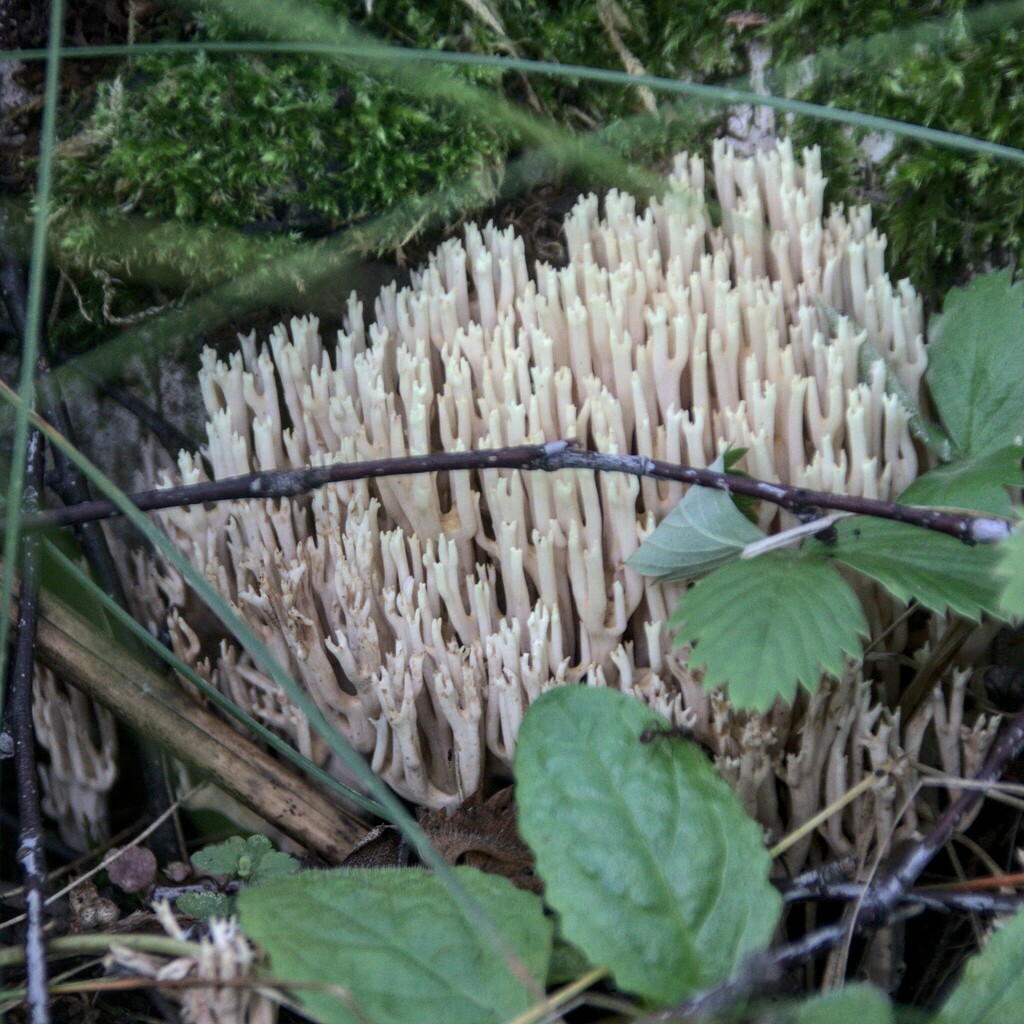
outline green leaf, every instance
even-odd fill
[[[1009,516],[1013,510],[1007,487],[1024,485],[1024,475],[1021,465],[1024,449],[1018,445],[1008,445],[979,458],[968,459],[938,467],[918,478],[898,499],[901,504],[961,508],[1001,516]]]
[[[1000,556],[996,571],[997,579],[1002,583],[1004,588],[1000,598],[1000,609],[1003,614],[1015,620],[1024,619],[1024,528],[1019,527],[1009,539],[998,545]]]
[[[227,894],[212,892],[194,892],[182,894],[176,897],[175,902],[177,907],[180,912],[198,920],[206,920],[212,917],[228,917],[233,913],[235,901],[233,897]]]
[[[480,938],[435,874],[417,869],[402,870],[347,869],[334,871],[308,871],[246,889],[237,897],[242,928],[269,954],[273,977],[342,986],[345,995],[308,989],[297,993],[306,1011],[327,1024],[385,1020],[391,1024],[498,1024],[533,1005],[530,990],[512,974],[508,963]],[[468,868],[454,869],[466,889],[491,918],[540,989],[545,981],[551,946],[551,929],[538,896],[515,889],[509,881]]]
[[[759,826],[744,813],[739,799],[697,747],[689,742],[663,738],[644,744],[639,737],[646,728],[668,725],[663,718],[632,697],[611,689],[576,686],[552,689],[532,704],[520,729],[515,762],[520,831],[536,855],[538,872],[545,881],[547,902],[559,913],[563,935],[597,965],[607,966],[619,987],[664,1006],[730,976],[746,955],[768,946],[781,910],[781,899],[768,880],[771,861]]]
[[[1001,545],[985,544],[970,546],[949,536],[906,524],[867,517],[855,517],[836,524],[836,542],[828,546],[815,541],[808,553],[840,562],[875,580],[905,602],[915,599],[925,607],[943,613],[947,608],[976,621],[983,611],[999,614],[1001,586],[994,570],[1001,556]]]
[[[860,636],[867,636],[868,625],[856,595],[833,567],[795,551],[774,551],[760,557],[727,565],[697,584],[684,595],[668,624],[678,631],[677,642],[694,642],[690,667],[705,666],[704,685],[709,688],[728,683],[730,700],[739,707],[766,710],[779,697],[792,702],[799,682],[811,693],[817,691],[823,671],[840,676],[844,666],[844,654],[857,655],[861,649]]]
[[[635,571],[663,582],[698,578],[736,559],[745,546],[764,537],[764,533],[749,521],[734,503],[728,492],[694,485],[690,487],[680,502],[646,539],[627,561],[627,565]],[[724,459],[720,456],[710,468],[718,472],[726,472]]]
[[[284,877],[293,874],[299,870],[300,864],[295,858],[284,852],[271,850],[263,854],[253,869],[249,878],[250,884],[263,884],[276,878]]]
[[[209,846],[193,854],[190,858],[193,867],[198,871],[212,875],[235,877],[237,873],[241,857],[246,853],[246,842],[242,837],[234,836],[222,843]]]
[[[894,1017],[892,1007],[887,996],[879,989],[867,984],[852,984],[808,1000],[799,1006],[793,1019],[795,1024],[892,1024]]]
[[[1018,912],[1010,921],[993,935],[983,950],[968,961],[961,981],[935,1018],[932,1024],[1020,1024],[1024,1002],[1024,912]]]
[[[975,277],[964,289],[952,289],[945,299],[943,313],[931,321],[927,380],[939,413],[952,438],[966,456],[978,458],[1011,444],[1020,444],[1024,429],[1024,283],[1013,284],[1009,270]]]
[[[556,925],[547,980],[548,987],[565,984],[575,980],[591,969],[592,965],[584,954],[561,935]]]

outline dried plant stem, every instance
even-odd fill
[[[21,598],[19,602],[9,704],[9,724],[14,743],[14,763],[20,831],[17,857],[23,872],[27,924],[25,942],[28,1005],[31,1024],[49,1024],[48,973],[44,932],[44,909],[47,879],[38,775],[35,756],[32,711],[32,685],[38,616],[40,547],[38,537],[30,534],[23,538],[21,556]],[[42,487],[44,444],[43,436],[34,429],[29,435],[26,456],[26,484],[22,503],[30,511],[36,507]]]
[[[448,452],[247,474],[199,484],[154,489],[127,496],[142,511],[228,500],[294,497],[336,482],[456,470],[507,469],[552,472],[569,469],[622,473],[704,486],[764,501],[801,515],[823,508],[903,522],[949,535],[970,544],[993,542],[1009,537],[1012,527],[1006,520],[987,516],[957,513],[781,485],[706,469],[673,464],[640,456],[608,454],[582,449],[572,442],[563,440],[534,445],[524,445],[465,452]],[[24,519],[24,529],[64,526],[114,517],[120,513],[112,502],[101,500],[58,509],[51,509]]]
[[[281,763],[187,695],[173,683],[97,633],[93,627],[52,595],[45,593],[40,597],[35,656],[39,661],[110,710],[128,726],[163,748],[169,754],[210,780],[306,848],[330,863],[340,863],[365,833],[365,826],[352,814],[323,796],[295,771]]]

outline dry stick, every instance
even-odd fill
[[[963,889],[942,889],[931,887],[915,887],[902,895],[898,906],[918,906],[929,909],[947,912],[1006,914],[1015,912],[1024,906],[1024,893],[987,892],[971,890],[968,883],[953,883],[963,885]],[[819,902],[843,902],[859,900],[870,894],[870,887],[860,883],[846,882],[833,883],[821,882],[802,886],[782,885],[780,889],[785,903],[808,901]],[[982,880],[993,883],[991,888],[1006,887],[1014,883],[1013,875],[1006,878]]]
[[[721,985],[693,996],[673,1008],[643,1017],[642,1024],[668,1024],[672,1022],[704,1019],[720,1014],[741,1000],[763,991],[781,980],[787,968],[804,962],[846,940],[850,926],[848,922],[841,921],[809,933],[800,940],[750,957],[736,975]],[[975,786],[961,793],[938,818],[923,838],[883,865],[876,881],[860,892],[861,905],[852,925],[859,931],[890,925],[904,916],[906,909],[901,905],[928,864],[949,841],[961,821],[974,810],[985,794],[983,786]],[[1010,764],[1024,749],[1024,711],[1020,711],[1003,727],[973,783],[995,783]]]
[[[44,933],[44,906],[47,872],[43,847],[43,831],[38,778],[35,756],[32,711],[32,686],[38,615],[40,546],[38,536],[26,535],[22,541],[21,564],[21,598],[18,609],[17,630],[9,702],[9,723],[14,742],[14,764],[18,791],[17,798],[20,827],[18,858],[23,870],[27,921],[25,943],[28,1003],[31,1024],[49,1024],[48,974]],[[22,503],[30,510],[36,507],[42,488],[44,440],[40,431],[32,430],[29,436],[26,458],[26,485]]]
[[[298,496],[332,483],[395,476],[457,470],[506,469],[552,472],[569,469],[622,473],[704,486],[765,501],[801,515],[823,508],[903,522],[949,535],[970,544],[995,542],[1010,536],[1012,525],[1004,519],[952,512],[787,486],[719,472],[654,460],[641,456],[608,454],[585,450],[570,441],[560,440],[547,443],[463,452],[449,452],[253,473],[192,485],[154,489],[127,496],[142,511],[227,500],[284,498]],[[67,508],[46,510],[23,520],[23,529],[56,527],[109,518],[120,514],[112,501],[98,500]]]
[[[195,769],[303,846],[330,863],[340,863],[365,834],[365,826],[343,808],[332,803],[289,766],[282,764],[190,697],[182,689],[99,634],[96,629],[50,593],[41,594],[35,654],[38,660],[113,712],[124,723],[165,749],[168,755]]]

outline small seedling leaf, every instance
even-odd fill
[[[175,902],[178,910],[182,913],[199,920],[204,920],[214,917],[229,917],[234,911],[234,898],[226,894],[213,892],[193,892],[182,894],[176,897]]]
[[[665,735],[645,744],[639,738],[646,729],[668,726],[665,720],[636,699],[610,688],[556,687],[531,705],[520,730],[515,763],[520,831],[534,852],[549,904],[559,913],[562,933],[596,965],[608,967],[620,988],[664,1006],[728,977],[747,954],[768,946],[781,910],[780,896],[768,881],[770,862],[760,827],[743,812],[742,803],[695,744]]]
[[[246,854],[246,840],[239,836],[233,836],[224,842],[206,847],[193,854],[190,858],[193,868],[202,873],[217,876],[236,877],[242,856]]]

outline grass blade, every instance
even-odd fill
[[[0,705],[2,705],[8,666],[8,641],[10,629],[10,608],[20,540],[21,507],[25,481],[25,457],[28,440],[29,415],[34,406],[35,392],[34,379],[42,327],[42,303],[46,258],[48,217],[52,186],[52,172],[55,143],[61,55],[60,43],[63,21],[63,0],[52,0],[50,17],[39,167],[36,192],[37,210],[33,227],[25,332],[22,348],[18,391],[22,401],[16,412],[14,441],[6,494],[8,512],[3,550],[3,575],[0,587]]]

